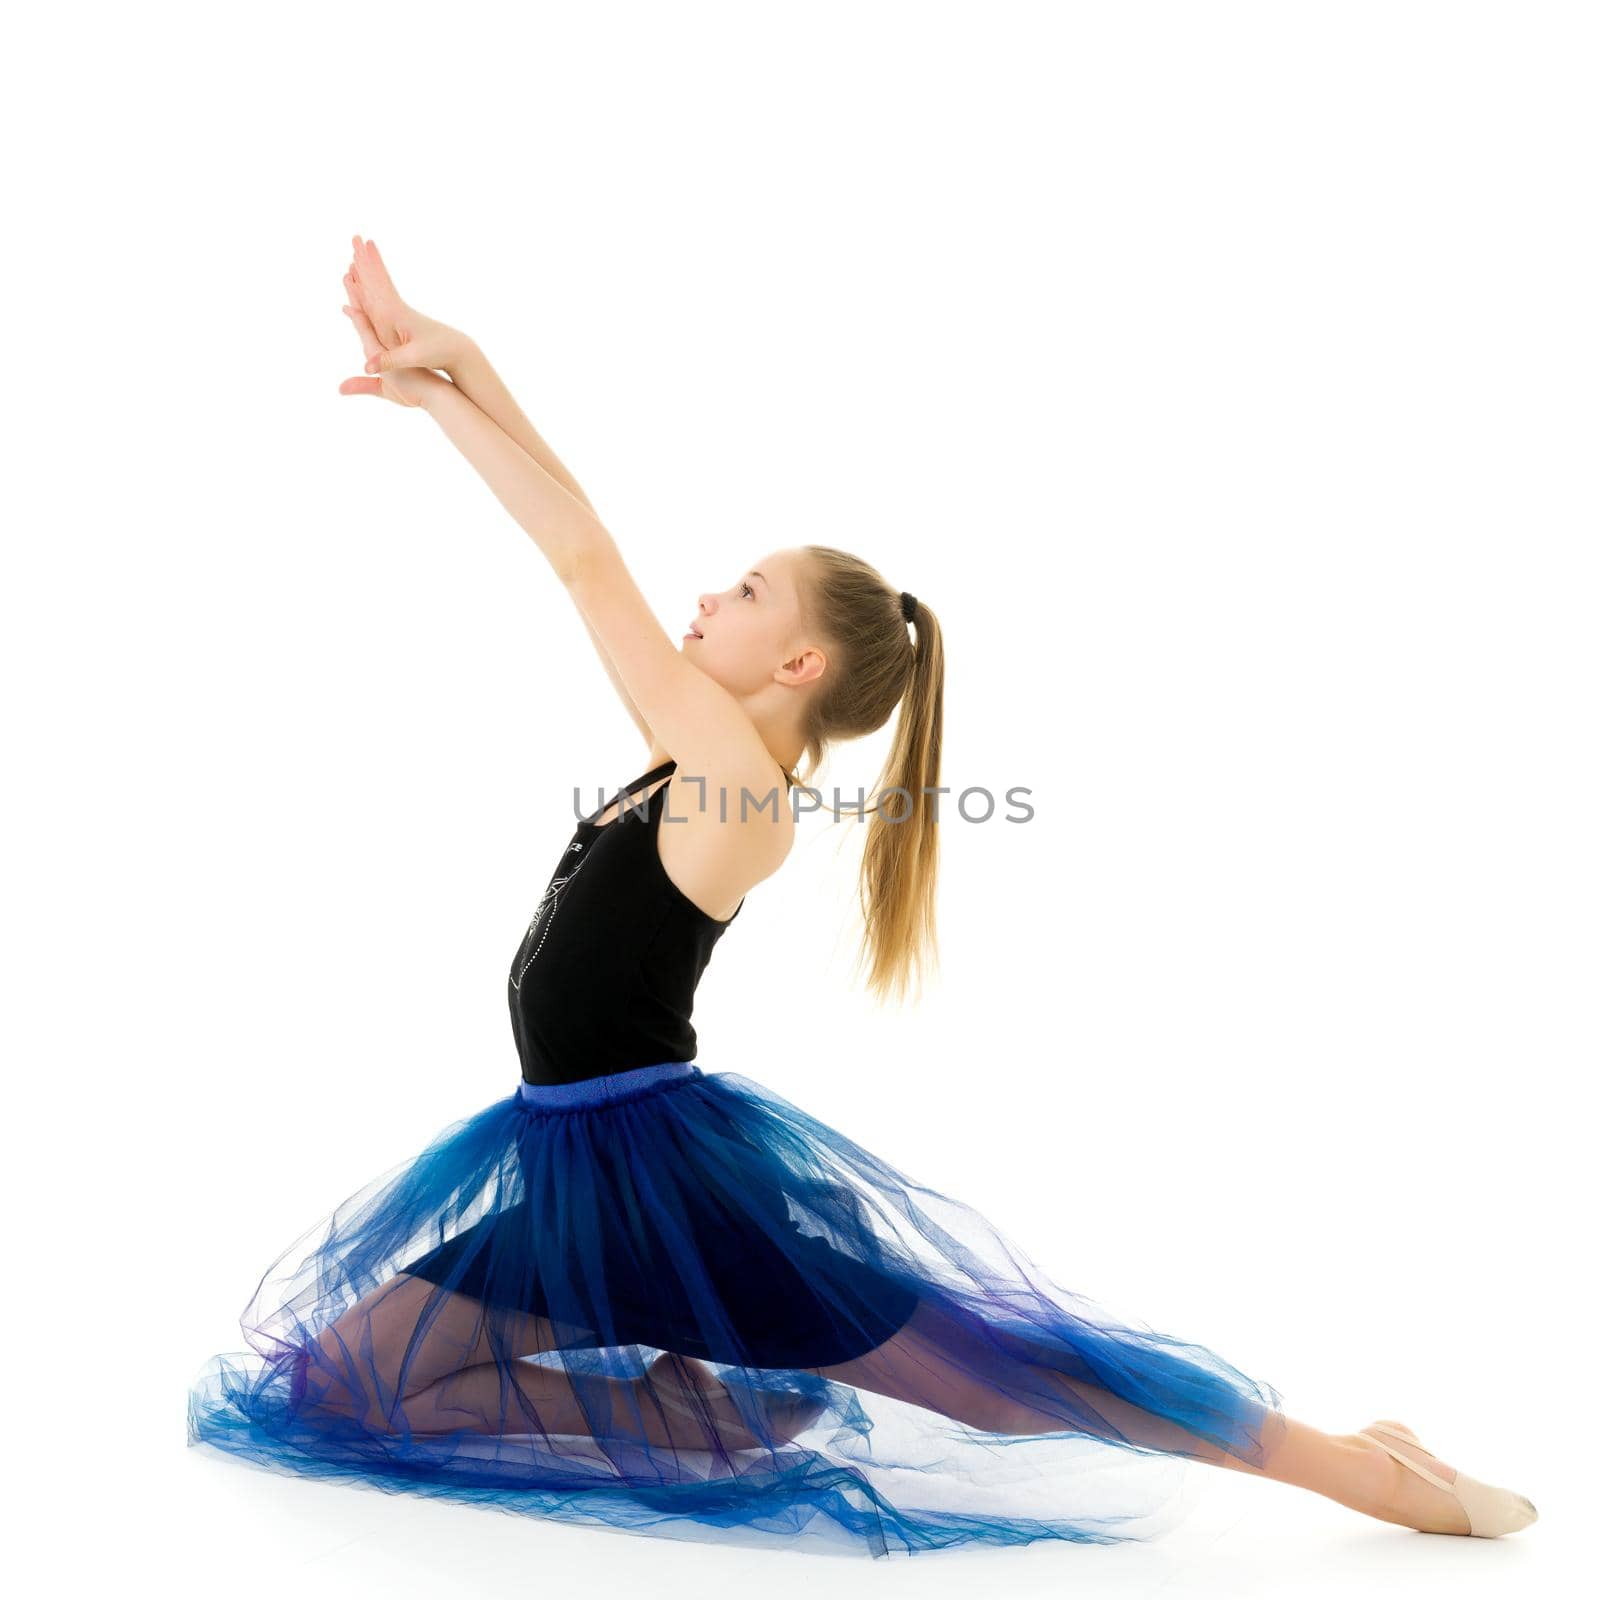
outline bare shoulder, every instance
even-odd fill
[[[698,763],[692,758],[678,761],[662,816],[657,851],[670,879],[699,908],[720,921],[732,916],[746,892],[778,870],[793,844],[795,825],[789,788],[781,768],[763,753],[762,758]]]

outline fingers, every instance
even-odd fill
[[[369,363],[374,356],[380,354],[384,348],[365,312],[355,307],[347,306],[341,309],[349,317],[361,340],[364,355],[368,358]]]
[[[362,242],[359,235],[354,235],[351,242],[352,253],[350,265],[346,272],[344,280],[352,302],[363,309],[367,309],[367,300],[364,286],[361,281],[360,264]]]
[[[357,236],[352,242],[352,256],[348,276],[359,285],[361,278],[361,241]]]
[[[362,310],[350,306],[341,308],[351,320],[361,337],[365,360],[365,370],[369,373],[387,372],[407,367],[423,367],[427,365],[422,351],[401,336],[402,342],[386,344],[379,338],[371,321]]]
[[[339,393],[346,395],[369,395],[383,397],[381,379],[369,377],[354,377],[343,380],[339,387]]]
[[[374,281],[397,299],[398,295],[391,277],[375,243],[369,240],[364,245],[366,257],[366,265]]]
[[[366,366],[368,372],[392,371],[400,368],[422,366],[414,349],[405,345],[392,348],[379,347],[368,351]]]
[[[371,354],[371,343],[367,329],[370,329],[370,323],[366,321],[363,313],[353,306],[345,305],[340,309],[349,319],[362,344],[364,357]]]
[[[353,258],[349,275],[356,286],[350,297],[371,319],[380,342],[389,348],[409,336],[399,325],[404,308],[374,246],[357,235],[352,238]]]

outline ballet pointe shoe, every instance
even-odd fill
[[[1399,1440],[1426,1451],[1417,1435],[1403,1424],[1388,1419],[1371,1424],[1359,1431],[1424,1479],[1456,1499],[1469,1524],[1469,1536],[1492,1538],[1520,1530],[1537,1520],[1537,1510],[1527,1498],[1508,1489],[1487,1485],[1457,1469],[1454,1481],[1447,1481],[1389,1443],[1389,1439]]]

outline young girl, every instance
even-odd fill
[[[872,993],[900,992],[933,947],[944,654],[934,611],[848,552],[817,544],[766,553],[726,589],[705,594],[677,645],[658,625],[607,530],[471,340],[403,304],[375,246],[358,238],[345,286],[370,373],[340,388],[427,410],[547,556],[649,749],[645,770],[572,833],[511,961],[507,994],[522,1076],[513,1093],[446,1129],[415,1158],[367,1185],[277,1261],[242,1316],[256,1359],[216,1356],[189,1393],[189,1436],[270,1466],[563,1518],[732,1539],[809,1532],[877,1553],[1051,1538],[1103,1543],[1152,1535],[1185,1459],[1297,1484],[1374,1517],[1426,1531],[1495,1537],[1535,1520],[1528,1500],[1455,1472],[1397,1421],[1332,1435],[1285,1416],[1277,1393],[1202,1347],[1119,1317],[1054,1283],[975,1210],[923,1185],[751,1078],[698,1066],[691,1008],[698,979],[750,890],[781,867],[793,843],[797,763],[896,720],[886,791],[867,826],[860,886]]]

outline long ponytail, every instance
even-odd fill
[[[825,546],[807,545],[807,591],[801,596],[807,622],[838,646],[838,671],[813,704],[806,745],[815,765],[828,743],[874,732],[899,708],[891,746],[878,780],[876,804],[866,809],[869,818],[857,887],[864,927],[857,960],[867,965],[867,989],[880,1001],[900,997],[938,963],[936,912],[939,849],[936,788],[941,774],[944,664],[942,633],[937,617],[924,601],[889,586],[877,571],[850,553]]]

